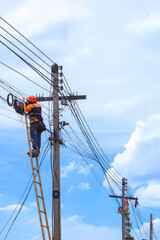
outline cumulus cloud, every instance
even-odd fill
[[[36,222],[38,220],[35,219],[33,219],[28,222],[26,224],[30,225]]]
[[[64,178],[68,176],[68,174],[76,170],[79,174],[88,175],[90,170],[88,169],[93,165],[85,166],[81,165],[81,162],[75,163],[77,162],[73,161],[68,164],[68,165],[61,167],[61,177]]]
[[[84,16],[88,16],[90,13],[87,7],[85,6],[84,1],[79,2],[75,2],[71,0],[59,0],[61,1],[55,0],[54,2],[51,0],[46,1],[48,2],[44,2],[40,0],[27,0],[10,11],[9,11],[5,17],[9,21],[15,26],[19,26],[20,29],[22,25],[25,30],[25,32],[26,36],[30,36],[39,33],[52,24],[54,24],[65,21],[70,20],[83,18]],[[44,15],[45,13],[45,17],[43,17]]]
[[[138,189],[135,193],[136,197],[137,195],[140,201],[140,204],[144,206],[150,205],[151,206],[159,206],[160,196],[160,182],[158,183],[152,182],[150,183],[145,186],[143,186],[139,188]]]
[[[28,206],[33,207],[37,207],[37,203],[35,202],[33,202],[28,204],[30,205]]]
[[[64,178],[68,176],[68,174],[75,170],[77,167],[77,163],[76,165],[75,161],[70,162],[67,166],[63,167],[61,167],[61,177]]]
[[[82,166],[81,165],[78,171],[79,174],[88,175],[90,173],[90,169],[93,165],[91,163],[90,165],[86,167]]]
[[[68,194],[69,193],[73,190],[73,186],[72,184],[68,190]]]
[[[81,182],[78,187],[79,189],[84,190],[90,190],[91,188],[90,189],[90,185],[87,181],[86,183],[82,182]]]
[[[145,205],[158,205],[158,198],[160,201],[160,195],[157,193],[160,192],[160,177],[159,173],[160,163],[159,159],[160,153],[160,113],[149,118],[146,122],[142,121],[138,121],[135,130],[131,136],[128,142],[125,146],[125,150],[121,153],[117,154],[114,160],[113,165],[124,177],[128,178],[129,184],[133,187],[139,187],[135,194],[139,197],[145,198],[145,201],[141,200]],[[154,201],[150,201],[151,195]],[[114,169],[111,170],[114,171]]]
[[[138,100],[137,102],[137,99],[128,99],[126,100],[119,101],[113,102],[109,102],[105,104],[104,109],[107,114],[107,116],[113,116],[122,114],[130,109],[137,104]]]
[[[1,206],[0,211],[11,211],[15,210],[16,206],[18,210],[20,207],[21,209],[21,205],[20,204],[16,205],[18,204],[11,204],[13,205],[8,205],[4,207],[2,207]],[[22,210],[24,210],[28,211],[29,209],[27,207],[23,206]]]
[[[117,228],[109,227],[109,228],[101,226],[97,227],[88,224],[84,224],[81,217],[77,215],[75,215],[67,219],[63,219],[62,222],[62,238],[65,240],[69,239],[72,240],[90,239],[95,240],[99,239],[104,240],[106,240],[106,236],[109,236],[109,239],[112,240],[116,240],[120,238],[121,236],[121,229]]]
[[[36,240],[41,238],[37,235],[33,237],[32,240]]]
[[[141,20],[135,20],[130,23],[128,27],[129,30],[138,35],[143,35],[157,31],[159,31],[160,29],[160,12],[151,12],[145,19]]]
[[[159,231],[160,227],[160,219],[158,218],[157,218],[152,221],[153,225],[154,232],[155,236],[155,239],[159,239],[160,235]],[[148,233],[147,235],[148,231],[148,230],[150,227],[150,222],[145,222],[141,227],[140,232],[141,230],[141,233],[145,236],[147,236],[144,238],[148,239]],[[137,234],[139,231],[139,230],[136,230]]]

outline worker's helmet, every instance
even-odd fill
[[[32,102],[36,102],[36,97],[34,95],[30,95],[27,100],[27,101]]]

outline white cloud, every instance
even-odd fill
[[[158,183],[152,183],[154,182],[150,183],[146,186],[144,186],[140,187],[135,193],[135,196],[138,196],[139,201],[140,205],[145,206],[159,206],[160,196],[160,182]]]
[[[62,238],[65,240],[69,240],[67,239],[73,240],[90,239],[95,240],[99,239],[104,240],[106,240],[106,236],[109,236],[109,240],[116,240],[120,238],[121,236],[121,229],[112,227],[109,227],[109,228],[101,226],[97,227],[88,224],[84,224],[82,221],[82,218],[77,215],[74,216],[67,219],[63,219],[62,222]]]
[[[78,187],[79,189],[84,190],[90,190],[91,188],[90,189],[90,185],[87,181],[87,183],[81,182]]]
[[[105,104],[104,109],[107,114],[108,117],[122,114],[129,110],[133,107],[138,103],[138,100],[136,99],[127,99],[129,100],[125,100],[113,102],[109,102]]]
[[[155,236],[155,239],[159,239],[160,235],[159,231],[160,227],[160,219],[158,218],[157,218],[152,221],[153,225],[153,229],[154,235],[152,236]],[[141,227],[140,232],[141,230],[142,235],[145,236],[144,238],[148,239],[148,234],[147,234],[150,227],[150,222],[145,222]],[[139,230],[136,230],[137,233],[139,233]]]
[[[88,175],[90,172],[90,168],[94,165],[90,164],[89,166],[87,165],[86,167],[82,166],[81,165],[78,171],[79,174]]]
[[[68,190],[68,194],[69,193],[73,190],[73,186],[72,184]]]
[[[158,205],[158,198],[160,201],[160,177],[159,173],[160,163],[159,159],[160,153],[160,113],[149,118],[146,122],[142,121],[138,121],[137,125],[135,130],[131,136],[128,142],[125,146],[125,150],[121,153],[117,154],[114,159],[113,166],[124,176],[128,179],[129,184],[133,187],[139,187],[135,194],[139,198],[140,202],[146,205],[154,205],[154,206]],[[105,180],[104,184],[107,182]]]
[[[160,12],[151,12],[145,19],[141,20],[135,20],[130,23],[128,27],[130,31],[131,30],[134,33],[138,35],[142,35],[150,33],[157,31],[159,31],[160,29]]]
[[[67,166],[63,167],[61,167],[61,177],[64,178],[68,176],[68,174],[75,170],[77,167],[76,163],[74,162],[76,161],[74,161],[70,162]]]
[[[61,167],[61,177],[64,178],[68,176],[68,174],[76,170],[77,170],[77,171],[79,174],[88,175],[90,170],[88,169],[93,166],[92,165],[92,164],[88,166],[90,167],[86,166],[84,167],[81,162],[77,162],[77,163],[74,161],[73,161],[71,162],[66,166]]]
[[[90,56],[92,54],[92,50],[93,49],[89,48],[85,47],[87,48],[77,49],[79,50],[74,50],[74,54],[65,56],[64,58],[63,56],[63,63],[66,64],[72,64],[76,62],[77,60],[81,58],[81,59],[85,59],[83,58]]]
[[[38,221],[35,219],[33,219],[28,222],[26,223],[30,225]]]
[[[33,203],[29,203],[29,206],[33,207],[37,207],[37,203],[35,202],[31,202]]]
[[[41,238],[37,235],[33,237],[32,240],[36,240]]]
[[[7,13],[5,18],[15,26],[19,26],[20,31],[21,31],[20,27],[21,28],[25,29],[25,35],[28,36],[39,33],[49,26],[57,23],[69,20],[74,20],[82,18],[89,15],[90,13],[86,6],[85,7],[84,1],[76,2],[75,2],[71,0],[59,0],[61,1],[56,0],[53,2],[52,0],[48,0],[47,3],[45,1],[37,0],[29,0],[24,2]]]
[[[9,205],[5,207],[1,207],[0,210],[1,211],[11,211],[15,210],[16,206],[18,210],[21,206],[20,204],[11,204],[13,205]],[[28,208],[24,206],[23,206],[22,210],[24,210],[28,211],[30,209]]]
[[[146,183],[146,180],[153,180],[157,178],[160,179],[159,174],[160,160],[159,162],[160,148],[160,114],[157,114],[148,119],[146,122],[142,121],[138,121],[136,128],[128,142],[125,146],[125,149],[123,153],[117,154],[114,160],[113,164],[115,168],[119,170],[123,175],[130,178],[130,182],[133,184],[137,183],[142,184]]]

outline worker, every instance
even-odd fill
[[[32,151],[32,157],[34,157],[39,156],[41,144],[41,135],[42,131],[46,130],[45,123],[44,125],[43,120],[41,112],[41,105],[37,103],[36,97],[34,95],[30,95],[27,100],[26,107],[26,112],[28,113],[30,120],[30,134],[33,148]]]

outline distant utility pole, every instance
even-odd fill
[[[153,232],[153,227],[152,218],[152,214],[150,214],[150,240],[152,240]]]
[[[135,207],[138,203],[138,198],[130,197],[126,197],[125,194],[127,179],[126,180],[123,176],[122,181],[122,196],[110,195],[108,196],[110,197],[117,198],[121,198],[122,200],[122,240],[125,240],[125,199],[128,199],[135,200]]]
[[[126,183],[125,178],[122,178],[122,240],[125,240],[125,187]]]

